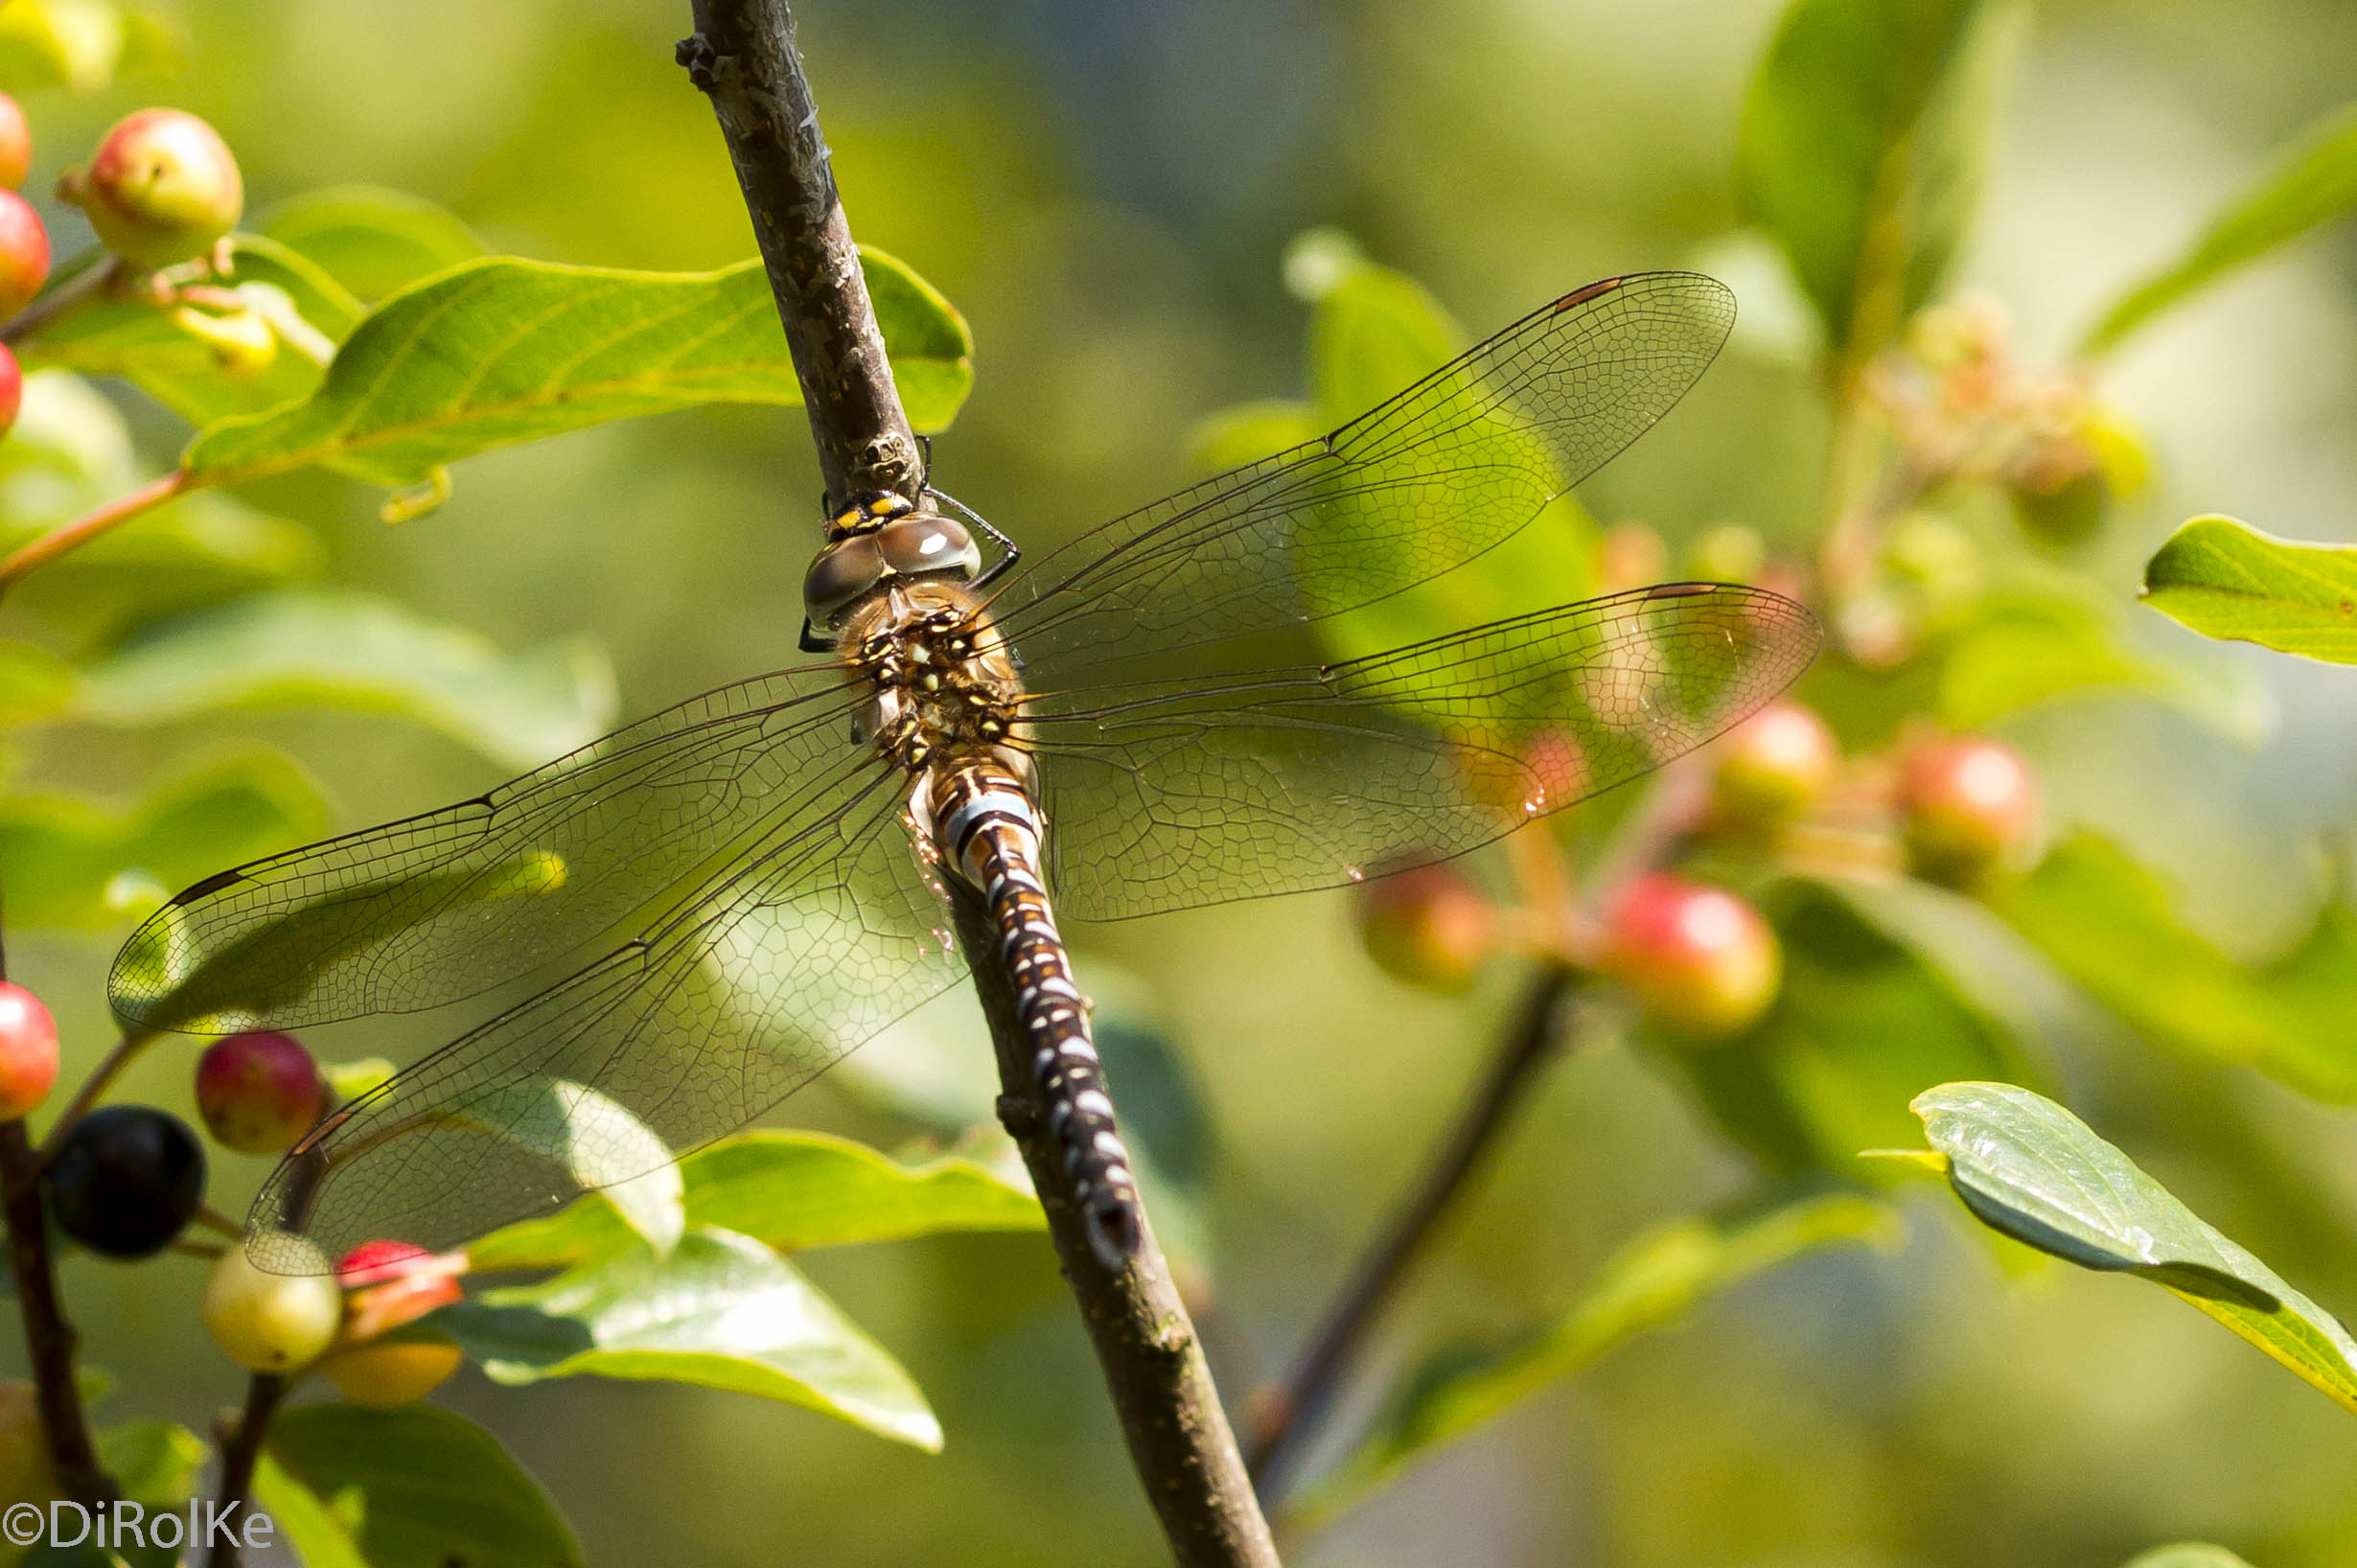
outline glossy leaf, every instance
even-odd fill
[[[2083,832],[2059,842],[2031,875],[1998,898],[1996,909],[2086,991],[2155,1040],[2203,1058],[2254,1067],[2310,1095],[2340,1103],[2357,1103],[2357,1036],[2348,1026],[2357,1015],[2357,912],[2337,902],[2323,907],[2308,933],[2271,962],[2252,966],[2230,957],[2183,921],[2172,890],[2107,840]]]
[[[287,343],[258,374],[225,369],[213,348],[180,325],[173,311],[133,296],[99,295],[70,311],[19,348],[27,366],[56,366],[87,375],[121,376],[199,428],[231,417],[250,415],[312,396],[325,373],[317,361]],[[241,234],[233,239],[233,270],[218,282],[233,290],[253,288],[277,291],[306,324],[330,345],[342,341],[360,318],[360,305],[347,290],[307,258],[266,237]],[[100,261],[96,252],[78,259],[75,269]],[[60,287],[71,271],[63,267],[51,288]]]
[[[577,1374],[689,1383],[799,1404],[932,1452],[941,1445],[940,1426],[907,1372],[784,1259],[753,1238],[712,1227],[693,1229],[667,1258],[659,1259],[641,1243],[540,1283],[493,1291],[439,1310],[422,1324],[453,1339],[496,1380],[515,1385]]]
[[[1908,313],[1930,295],[1958,247],[1977,201],[1981,166],[2000,89],[2023,25],[2023,8],[2011,0],[1798,0],[1788,10],[1752,85],[1743,118],[1737,155],[1738,187],[1750,219],[1776,241],[1824,321],[1830,342],[1854,363],[1884,347]]]
[[[258,1480],[261,1498],[313,1568],[323,1563],[363,1562],[370,1568],[445,1568],[457,1561],[474,1568],[573,1568],[584,1560],[570,1531],[548,1498],[491,1434],[453,1414],[422,1404],[382,1411],[348,1403],[318,1403],[284,1411],[273,1423],[264,1475]]]
[[[1502,1343],[1455,1347],[1431,1357],[1410,1372],[1357,1447],[1304,1499],[1299,1523],[1333,1515],[1411,1464],[1477,1428],[1537,1391],[1581,1370],[1612,1349],[1643,1333],[1673,1325],[1706,1299],[1757,1275],[1826,1247],[1860,1243],[1889,1251],[1905,1240],[1905,1222],[1889,1205],[1856,1194],[1832,1192],[1745,1211],[1680,1219],[1640,1235],[1607,1258],[1576,1303]]]
[[[2272,696],[2258,680],[2232,661],[2176,658],[2139,647],[2110,607],[2076,589],[2028,588],[1994,592],[1976,606],[1969,619],[1942,641],[1936,703],[1940,720],[1955,729],[1972,729],[2047,702],[2094,696],[2136,695],[2165,703],[2247,744],[2257,745],[2271,734],[2276,717]]]
[[[289,760],[273,752],[253,752],[225,759],[158,790],[132,807],[113,808],[58,793],[0,797],[0,887],[6,887],[10,924],[95,930],[113,928],[146,913],[173,891],[215,870],[300,843],[325,830],[327,810],[314,782]]]
[[[1906,1141],[1912,1130],[1904,1109],[1910,1095],[1966,1072],[2032,1075],[2006,1013],[1981,1004],[1921,954],[1862,916],[1849,897],[1814,884],[1792,882],[1769,890],[1760,901],[1774,924],[1785,957],[1779,997],[1762,1020],[1740,1037],[1706,1049],[1666,1048],[1720,1127],[1770,1171],[1797,1175],[1829,1170],[1851,1180],[1882,1179],[1884,1173],[1857,1160],[1856,1150]]]
[[[799,405],[800,393],[762,265],[756,262],[712,273],[664,274],[579,267],[498,256],[463,265],[388,298],[353,330],[315,394],[302,404],[208,427],[186,451],[182,465],[205,484],[232,484],[313,465],[396,489],[432,484],[444,465],[493,448],[562,433],[603,422],[718,402]],[[951,421],[970,383],[970,335],[957,311],[902,264],[872,251],[864,255],[868,284],[909,417],[919,430],[936,430]]]
[[[1931,1149],[1948,1159],[1950,1185],[1980,1222],[2035,1248],[2092,1270],[2135,1273],[2162,1285],[2243,1337],[2349,1409],[2357,1412],[2357,1343],[2334,1317],[2292,1287],[2253,1256],[2209,1226],[2063,1107],[2017,1085],[1969,1082],[1941,1085],[1913,1101]]]
[[[2100,317],[2082,342],[2081,353],[2091,357],[2109,352],[2152,319],[2229,273],[2357,205],[2357,104],[2333,111],[2290,145],[2259,177],[2219,210],[2184,252],[2124,292]]]
[[[2144,602],[2207,637],[2254,642],[2280,652],[2344,664],[2357,663],[2357,545],[2306,543],[2276,538],[2230,518],[2214,516],[2195,519],[2178,529],[2147,564],[2143,590]]]
[[[819,1133],[758,1130],[718,1142],[679,1162],[687,1223],[739,1233],[779,1252],[888,1240],[956,1231],[1029,1231],[1043,1229],[1044,1219],[1034,1195],[976,1161],[952,1157],[909,1166],[850,1140]],[[632,1245],[631,1231],[602,1195],[592,1193],[555,1216],[507,1227],[471,1245],[468,1256],[476,1269],[520,1269],[570,1265],[609,1256]]]
[[[611,727],[616,701],[610,668],[601,653],[584,640],[566,639],[518,656],[503,656],[476,634],[425,620],[398,604],[356,592],[321,589],[258,595],[167,621],[81,669],[76,695],[76,715],[101,724],[167,724],[224,708],[312,703],[397,712],[433,726],[504,765],[533,766],[585,744]]]
[[[402,191],[368,185],[343,185],[307,192],[275,204],[255,222],[257,231],[309,259],[358,300],[377,301],[414,282],[487,253],[489,247],[464,222],[440,205]]]

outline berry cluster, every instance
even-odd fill
[[[1612,982],[1640,1006],[1664,1037],[1697,1045],[1735,1038],[1763,1017],[1777,996],[1783,966],[1774,930],[1759,910],[1737,892],[1669,867],[1689,848],[1802,865],[1838,851],[1848,864],[1909,875],[1968,893],[1986,893],[2023,866],[2039,836],[2038,789],[2022,757],[2000,742],[1978,736],[1907,735],[1888,757],[1850,763],[1827,723],[1813,708],[1790,699],[1773,702],[1724,736],[1700,760],[1698,789],[1657,852],[1583,905],[1557,887],[1526,887],[1520,903],[1502,907],[1455,862],[1421,864],[1369,882],[1359,891],[1361,939],[1378,966],[1408,983],[1442,992],[1468,986],[1492,957],[1514,950],[1540,953]]]
[[[154,281],[160,270],[205,261],[213,271],[227,271],[226,238],[243,212],[243,180],[233,154],[206,121],[173,108],[149,108],[123,118],[102,140],[87,165],[68,169],[57,184],[57,199],[80,207],[127,279],[142,279],[156,303],[177,303],[173,286]],[[35,208],[20,192],[33,164],[31,128],[19,104],[0,93],[0,324],[17,317],[41,294],[50,277],[53,257],[47,228]],[[0,435],[12,427],[22,404],[22,372],[4,327],[0,327]],[[228,314],[182,309],[175,317],[187,331],[211,342],[224,323],[241,324],[247,312],[232,310]]]
[[[216,1258],[204,1286],[203,1318],[214,1339],[234,1359],[254,1371],[283,1373],[314,1368],[351,1398],[381,1406],[421,1398],[454,1372],[462,1352],[442,1342],[385,1340],[391,1331],[459,1297],[455,1263],[404,1244],[377,1241],[358,1247],[329,1272],[297,1276],[266,1274],[234,1245]],[[97,1255],[125,1261],[150,1257],[181,1242],[183,1232],[202,1214],[207,1168],[202,1143],[184,1119],[152,1106],[120,1103],[80,1113],[57,1139],[43,1169],[47,1201],[61,1233]],[[287,1153],[331,1106],[331,1090],[318,1063],[300,1042],[281,1032],[252,1031],[220,1039],[200,1054],[194,1077],[198,1118],[217,1143],[237,1153],[271,1157]],[[0,1119],[21,1119],[43,1104],[59,1072],[59,1038],[51,1013],[31,991],[0,981]]]

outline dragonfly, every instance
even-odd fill
[[[1360,657],[1317,660],[1314,635],[1461,566],[1510,538],[1662,417],[1710,364],[1733,323],[1732,294],[1706,276],[1660,271],[1611,278],[1562,295],[1339,429],[1133,511],[1033,558],[939,491],[848,497],[805,580],[803,642],[829,657],[705,693],[468,800],[221,871],[173,896],[131,935],[110,974],[111,1003],[132,1026],[199,1032],[297,1027],[440,1007],[553,975],[553,981],[325,1116],[264,1186],[246,1242],[258,1265],[301,1273],[364,1240],[401,1239],[437,1252],[648,1172],[751,1122],[964,975],[941,901],[952,881],[982,903],[1013,983],[1037,1099],[1095,1252],[1117,1269],[1141,1244],[1136,1182],[1058,918],[1110,919],[1333,887],[1459,855],[1664,764],[1730,727],[1797,678],[1821,639],[1806,608],[1759,588],[1684,582],[1615,593]]]

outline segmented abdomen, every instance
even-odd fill
[[[983,895],[1016,992],[1017,1008],[1030,1047],[1030,1067],[1051,1129],[1058,1141],[1073,1197],[1085,1216],[1093,1248],[1108,1268],[1119,1269],[1139,1248],[1142,1225],[1128,1154],[1117,1131],[1112,1102],[1105,1092],[1087,1004],[1076,985],[1042,879],[1039,819],[1022,783],[995,767],[978,765],[953,773],[933,803],[935,842],[946,860]]]

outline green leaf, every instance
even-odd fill
[[[70,796],[44,794],[0,798],[0,887],[6,887],[11,924],[99,930],[146,914],[173,891],[213,871],[302,842],[323,831],[328,812],[315,785],[290,759],[259,750],[227,758],[172,783],[128,808],[110,808]]]
[[[341,1510],[293,1479],[266,1448],[260,1459],[253,1481],[254,1500],[275,1524],[277,1536],[292,1547],[306,1568],[370,1568],[359,1534],[366,1521],[355,1499],[346,1499],[355,1505]]]
[[[13,0],[0,8],[0,89],[18,94],[59,85],[86,94],[106,86],[113,78],[125,47],[125,26],[119,9],[108,0]]]
[[[2307,543],[2278,539],[2225,516],[2197,518],[2179,528],[2146,565],[2144,602],[2207,637],[2255,642],[2277,651],[2342,664],[2357,663],[2357,545]]]
[[[1826,324],[1829,340],[1853,364],[1878,352],[1935,288],[1960,243],[1977,199],[1981,167],[2002,85],[2024,25],[2025,8],[2012,0],[1797,0],[1788,11],[1749,91],[1737,150],[1737,186],[1751,219],[1774,238]]]
[[[2135,694],[2165,703],[2249,745],[2261,744],[2273,730],[2276,713],[2270,691],[2255,676],[2230,660],[2197,661],[2167,657],[2137,646],[2115,611],[2085,590],[2057,585],[2002,589],[1977,601],[1963,623],[1942,639],[1936,703],[1940,719],[1953,728],[1973,729],[2044,703],[2098,695]]]
[[[2085,990],[2153,1039],[2195,1056],[2253,1067],[2317,1097],[2357,1104],[2357,1037],[2347,1026],[2357,1015],[2357,913],[2342,903],[2327,904],[2306,934],[2269,963],[2251,965],[2230,958],[2182,921],[2176,897],[2160,880],[2105,839],[2082,831],[2059,842],[2030,876],[1996,897],[1995,908]]]
[[[348,1403],[322,1403],[283,1412],[271,1426],[270,1463],[260,1487],[263,1502],[297,1540],[312,1568],[324,1563],[363,1562],[370,1568],[444,1568],[456,1561],[474,1568],[573,1568],[584,1560],[570,1530],[541,1488],[489,1433],[457,1416],[424,1404],[384,1411]]]
[[[908,1166],[853,1141],[813,1132],[761,1130],[719,1141],[679,1162],[688,1224],[738,1233],[780,1252],[889,1240],[957,1231],[1036,1231],[1045,1219],[1032,1193],[974,1160],[954,1157]],[[510,1226],[474,1243],[468,1254],[475,1269],[520,1269],[571,1265],[611,1256],[632,1244],[631,1232],[602,1194],[591,1194],[557,1215]]]
[[[1608,1257],[1576,1303],[1503,1342],[1444,1349],[1410,1372],[1359,1444],[1305,1497],[1294,1523],[1309,1524],[1331,1516],[1389,1480],[1400,1469],[1482,1425],[1531,1394],[1583,1369],[1614,1348],[1645,1332],[1670,1326],[1716,1293],[1814,1251],[1848,1243],[1893,1250],[1905,1240],[1905,1222],[1889,1205],[1856,1194],[1832,1192],[1743,1211],[1684,1218],[1647,1232]]]
[[[690,1232],[667,1258],[659,1259],[642,1243],[535,1285],[493,1291],[441,1309],[420,1323],[455,1340],[495,1380],[516,1385],[572,1375],[673,1381],[739,1392],[806,1406],[930,1452],[940,1448],[940,1426],[908,1373],[784,1259],[753,1238],[705,1226]]]
[[[197,1472],[207,1457],[207,1445],[196,1434],[178,1424],[157,1420],[135,1420],[107,1428],[99,1438],[101,1459],[106,1471],[116,1479],[124,1496],[153,1509],[170,1509],[184,1503],[193,1495]]]
[[[79,671],[74,713],[92,722],[127,726],[172,723],[225,708],[316,703],[349,708],[399,712],[438,728],[508,767],[531,767],[582,746],[611,727],[616,701],[610,669],[602,654],[585,640],[566,639],[510,657],[474,633],[423,619],[393,602],[351,591],[320,589],[257,595],[166,621]]]
[[[354,330],[310,401],[252,417],[224,421],[203,431],[183,455],[183,466],[204,484],[232,484],[315,465],[371,483],[399,488],[430,484],[443,465],[496,447],[545,437],[612,420],[720,402],[799,405],[800,392],[763,267],[757,261],[713,273],[663,274],[572,266],[497,256],[461,265],[388,298]],[[961,316],[902,264],[877,252],[864,252],[865,273],[912,425],[926,432],[946,427],[971,383],[971,339]]]
[[[1722,1129],[1771,1171],[1794,1175],[1829,1170],[1853,1181],[1888,1181],[1896,1178],[1857,1162],[1858,1149],[1903,1144],[1913,1131],[1903,1108],[1912,1094],[1963,1073],[2031,1075],[2006,1013],[1982,1003],[1909,945],[1895,939],[1853,905],[1856,895],[1795,880],[1770,888],[1760,901],[1775,925],[1785,961],[1779,998],[1757,1025],[1734,1040],[1701,1046],[1675,1042],[1664,1047]]]
[[[376,302],[416,281],[485,254],[489,247],[463,221],[435,202],[397,190],[357,183],[315,190],[277,202],[254,225],[262,234],[307,257],[358,299]]]
[[[2357,1411],[2357,1343],[2330,1313],[2294,1289],[2254,1257],[2206,1223],[2062,1106],[2012,1084],[1965,1082],[1943,1085],[1917,1096],[1912,1107],[1922,1118],[1928,1142],[1949,1160],[1951,1184],[1967,1208],[1984,1224],[2042,1251],[2092,1270],[2135,1273],[2163,1285],[2353,1411]]]
[[[2157,1547],[2140,1554],[2127,1564],[2125,1568],[2251,1568],[2242,1558],[2221,1547],[2206,1543],[2186,1542]]]
[[[173,311],[135,297],[101,294],[66,312],[19,348],[27,366],[56,366],[87,375],[119,375],[196,427],[275,408],[312,396],[324,376],[322,366],[291,344],[284,344],[266,369],[240,375],[224,368],[212,347],[178,324]],[[342,341],[360,318],[360,304],[327,273],[296,252],[268,238],[242,234],[233,238],[234,270],[219,282],[230,288],[275,290],[330,345]],[[50,284],[54,289],[102,257],[93,251]]]
[[[473,1103],[470,1111],[501,1136],[520,1141],[553,1164],[563,1166],[580,1188],[595,1190],[609,1211],[659,1257],[668,1256],[685,1229],[682,1176],[669,1147],[656,1132],[618,1102],[589,1087],[562,1079],[537,1076]]]
[[[2259,178],[2221,208],[2184,252],[2124,292],[2096,322],[2081,343],[2080,354],[2091,358],[2109,352],[2151,319],[2235,269],[2357,205],[2357,104],[2333,111],[2289,145]]]

